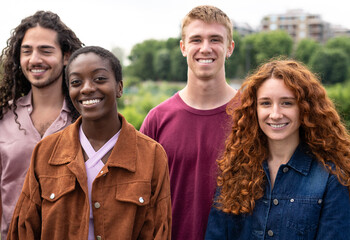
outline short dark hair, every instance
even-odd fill
[[[65,75],[66,75],[66,83],[69,88],[68,75],[70,65],[78,56],[82,54],[93,53],[108,61],[113,71],[116,81],[118,82],[122,80],[122,68],[119,59],[111,52],[101,47],[97,46],[88,46],[80,49],[76,51],[71,55],[67,64]]]

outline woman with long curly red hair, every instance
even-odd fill
[[[219,167],[218,186],[215,203],[210,213],[206,235],[206,239],[290,239],[350,239],[350,201],[349,197],[350,175],[350,137],[335,108],[316,76],[301,63],[291,60],[273,60],[263,65],[242,84],[240,97],[241,105],[230,112],[233,120],[232,130],[227,140],[225,150],[218,162]]]

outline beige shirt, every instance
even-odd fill
[[[16,203],[21,192],[26,173],[29,167],[32,152],[36,144],[41,140],[41,136],[34,126],[31,120],[30,115],[33,109],[32,102],[32,93],[30,92],[25,96],[19,99],[18,98],[16,112],[18,116],[17,120],[21,125],[21,129],[20,131],[19,126],[15,121],[15,116],[12,110],[9,110],[0,121],[0,193],[3,212],[1,222],[1,239],[5,239]],[[46,131],[43,137],[45,137],[66,127],[71,123],[70,111],[64,102],[61,112],[59,116]]]

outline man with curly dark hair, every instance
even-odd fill
[[[78,39],[74,32],[63,23],[58,15],[49,11],[38,11],[34,15],[24,18],[14,30],[1,54],[1,63],[3,71],[0,82],[0,172],[1,222],[1,238],[6,239],[9,224],[11,220],[15,205],[19,196],[30,161],[33,148],[44,137],[60,130],[72,123],[79,115],[70,100],[64,78],[64,69],[70,55],[76,50],[83,46],[82,42]]]

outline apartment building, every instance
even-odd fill
[[[320,15],[316,14],[311,14],[307,13],[300,9],[290,10],[283,14],[273,14],[265,16],[261,21],[260,29],[261,31],[284,30],[288,32],[290,36],[294,39],[294,42],[297,42],[302,39],[306,38],[310,38],[322,43],[326,42],[330,38],[332,37],[332,33],[330,23],[323,21]]]

